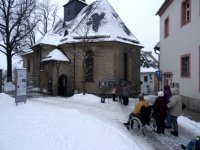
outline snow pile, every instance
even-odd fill
[[[15,85],[11,82],[5,82],[4,85],[4,91],[6,92],[11,91],[15,91]]]

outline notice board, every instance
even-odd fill
[[[18,102],[22,102],[26,103],[27,97],[27,80],[26,69],[17,69],[16,72],[16,91],[15,102],[17,106]]]

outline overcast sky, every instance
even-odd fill
[[[149,51],[153,51],[153,48],[155,45],[159,40],[159,16],[155,15],[158,10],[164,1],[164,0],[113,0],[108,0],[108,1],[112,6],[114,9],[118,14],[122,20],[131,31],[138,40],[142,43],[145,48],[142,50]],[[61,8],[59,12],[59,16],[63,17],[63,7],[61,7],[69,1],[67,0],[57,0]],[[86,0],[87,3],[90,4],[96,0]]]

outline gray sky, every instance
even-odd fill
[[[155,45],[159,40],[159,16],[155,16],[156,13],[164,1],[165,0],[114,0],[108,0],[108,1],[112,6],[114,9],[118,14],[122,20],[131,31],[136,37],[143,45],[145,48],[141,50],[149,51],[153,51],[153,48]],[[61,7],[69,1],[67,0],[57,0],[61,8],[59,12],[59,16],[63,18],[63,7]],[[96,0],[86,0],[87,3],[90,4]]]

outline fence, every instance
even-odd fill
[[[32,96],[40,94],[39,82],[39,80],[40,82],[39,77],[28,77],[27,80],[27,96]],[[16,92],[16,87],[15,82],[16,84],[16,78],[14,78],[9,82],[7,82],[7,78],[2,78],[0,82],[1,83],[2,81],[2,92],[9,94],[14,96]]]

